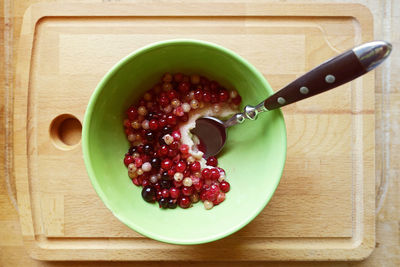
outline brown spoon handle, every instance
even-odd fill
[[[323,63],[292,82],[265,100],[264,105],[267,110],[272,110],[296,102],[332,89],[355,79],[360,76],[373,69],[383,61],[390,53],[392,46],[388,42],[382,41],[374,41],[358,46]]]

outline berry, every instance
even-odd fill
[[[135,153],[137,149],[137,147],[135,146],[133,146],[129,148],[128,152],[130,155],[134,155],[132,154]]]
[[[171,114],[167,116],[166,120],[168,125],[172,125],[172,126],[177,124],[177,120],[176,116],[175,116]]]
[[[164,189],[169,189],[171,186],[171,181],[167,180],[161,180],[160,183],[161,188]]]
[[[203,95],[203,93],[201,89],[197,89],[194,93],[194,98],[198,101],[202,101]]]
[[[218,179],[220,176],[219,170],[215,168],[214,168],[212,169],[211,170],[211,179],[214,180],[218,180]]]
[[[147,162],[146,162],[142,164],[142,169],[144,172],[148,172],[151,171],[152,167],[151,163]]]
[[[211,93],[207,91],[204,91],[203,94],[202,98],[204,102],[208,103],[209,102],[211,101]]]
[[[177,141],[173,141],[170,145],[169,147],[172,149],[177,150],[179,147],[179,142]]]
[[[189,197],[184,196],[182,197],[181,197],[179,201],[179,205],[180,207],[185,209],[189,207],[191,205],[191,201]]]
[[[156,198],[156,191],[153,187],[149,186],[145,186],[142,190],[142,197],[145,201],[150,202],[154,202]]]
[[[126,113],[128,117],[130,120],[134,120],[138,117],[138,113],[136,109],[134,107],[130,107],[127,111]]]
[[[138,168],[142,166],[143,162],[141,158],[139,157],[134,159],[135,163],[135,166]]]
[[[162,198],[158,201],[160,208],[166,208],[168,207],[168,203],[169,199],[162,197],[164,198]]]
[[[140,186],[140,184],[137,178],[133,178],[132,181],[136,186]]]
[[[203,187],[203,183],[200,179],[197,181],[193,181],[193,185],[195,189],[195,190],[199,192],[202,188]]]
[[[148,125],[151,130],[157,130],[158,128],[158,124],[157,120],[153,119],[149,121]]]
[[[192,179],[188,177],[186,177],[185,179],[184,177],[183,184],[185,187],[191,187],[193,183]]]
[[[193,189],[192,187],[188,187],[184,186],[182,189],[182,194],[185,196],[189,196],[193,194]]]
[[[163,107],[165,107],[169,105],[169,101],[170,101],[167,96],[161,96],[159,100],[160,105]]]
[[[178,154],[178,151],[171,148],[169,148],[168,153],[168,157],[173,158]]]
[[[167,125],[162,128],[162,132],[165,136],[165,134],[169,134],[172,130],[170,126]],[[168,121],[168,116],[167,118],[167,123]],[[176,122],[176,117],[174,117],[175,119]],[[173,116],[172,114],[171,116]]]
[[[227,192],[230,190],[230,184],[226,181],[222,181],[219,186],[222,192],[226,193]]]
[[[215,167],[217,167],[218,163],[218,162],[217,158],[212,156],[213,157],[209,157],[207,160],[207,165]]]
[[[168,158],[166,159],[164,159],[161,164],[161,166],[164,170],[168,170],[171,169],[171,168],[173,164],[173,162]]]
[[[185,168],[187,169],[183,172],[184,177],[186,177],[190,176],[190,172],[189,168]]]
[[[155,134],[151,131],[147,131],[145,135],[146,140],[150,142],[153,142],[155,138]]]
[[[183,175],[181,172],[176,172],[174,175],[174,180],[178,182],[181,182],[182,181],[184,176]]]
[[[175,141],[179,141],[181,138],[181,133],[178,131],[173,131],[172,134],[171,134]]]
[[[159,158],[153,157],[155,158],[152,158],[150,162],[153,169],[157,170],[160,169],[161,165],[161,160]]]
[[[168,170],[168,175],[171,177],[173,177],[176,172],[176,168],[173,166],[172,168]]]
[[[179,161],[176,166],[176,170],[177,172],[181,172],[181,173],[185,171],[186,167],[186,163],[183,161]]]
[[[189,152],[189,146],[185,144],[182,144],[180,147],[180,152],[183,154],[188,154]]]
[[[160,155],[165,156],[168,154],[168,146],[164,145],[160,147],[159,151]]]
[[[169,193],[170,197],[174,199],[177,199],[180,195],[180,190],[174,187],[172,187],[171,189],[170,187]]]
[[[218,95],[215,93],[211,93],[211,98],[210,102],[213,104],[217,103],[219,100]]]
[[[131,156],[129,155],[124,158],[124,162],[125,166],[128,166],[129,164],[134,162],[134,158]]]
[[[210,200],[205,200],[203,204],[204,204],[205,209],[207,209],[208,210],[213,208],[213,202],[209,201]]]
[[[167,92],[168,97],[170,100],[177,99],[178,97],[178,92],[174,90],[171,90]]]
[[[240,95],[236,96],[236,97],[232,99],[232,101],[235,105],[239,105],[241,103],[241,99],[242,100]]]
[[[148,155],[152,153],[153,152],[153,148],[152,145],[148,144],[146,144],[145,146],[144,144],[143,151],[144,153]]]
[[[158,124],[159,128],[162,128],[167,125],[167,121],[166,118],[161,118],[160,120],[159,118]]]
[[[181,82],[180,82],[178,86],[178,90],[183,93],[184,93],[188,91],[189,91],[190,87],[190,84],[187,82],[183,81]]]
[[[226,90],[221,90],[219,93],[219,101],[222,102],[226,102],[229,98],[229,92]]]
[[[202,170],[202,177],[205,179],[210,179],[211,177],[211,170],[207,168],[206,168]]]
[[[190,169],[193,173],[194,172],[200,171],[201,167],[200,162],[196,161],[190,165]]]
[[[218,205],[219,204],[225,200],[225,194],[224,192],[220,192],[217,197],[213,202],[214,205]]]
[[[173,209],[175,209],[177,206],[177,201],[173,199],[169,199],[168,202],[168,208]]]
[[[140,184],[144,187],[149,186],[150,185],[150,181],[146,179],[144,179],[143,181],[142,179],[142,184]]]
[[[168,198],[170,196],[169,191],[169,190],[165,188],[161,190],[162,194],[162,195],[164,198]]]
[[[168,175],[168,171],[165,171],[161,173],[161,179],[164,180],[171,180],[171,178],[169,174]]]

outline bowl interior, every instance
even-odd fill
[[[156,44],[137,51],[120,61],[102,80],[90,100],[83,127],[83,146],[85,163],[94,188],[108,208],[124,223],[139,233],[161,241],[179,244],[194,244],[213,241],[233,233],[248,223],[265,207],[279,183],[286,156],[286,132],[283,117],[279,110],[269,112],[260,116],[256,122],[249,121],[229,129],[226,146],[219,157],[220,166],[227,171],[227,179],[231,185],[231,191],[227,194],[224,202],[210,210],[205,210],[202,203],[195,204],[193,208],[187,209],[161,210],[154,204],[147,203],[141,199],[141,188],[135,186],[130,180],[123,162],[123,158],[129,147],[122,126],[125,111],[129,105],[136,102],[141,94],[155,84],[164,72],[198,73],[218,81],[228,88],[236,88],[240,93],[245,104],[257,104],[273,91],[259,72],[245,61],[228,50],[212,44],[195,41],[180,41],[176,40]]]

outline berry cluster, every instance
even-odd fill
[[[204,203],[205,209],[209,209],[225,200],[225,195],[230,189],[229,183],[225,181],[226,175],[224,170],[218,167],[218,161],[216,157],[209,157],[206,161],[196,154],[190,154],[191,148],[186,144],[182,143],[181,137],[180,126],[189,120],[190,115],[200,109],[211,108],[214,113],[218,114],[224,106],[229,105],[236,110],[242,99],[236,90],[229,91],[218,84],[198,75],[186,75],[179,73],[172,75],[166,72],[160,82],[142,96],[137,105],[130,106],[126,112],[127,117],[124,121],[125,132],[131,145],[124,158],[124,163],[128,169],[128,174],[134,184],[143,187],[142,192],[143,199],[148,202],[158,201],[160,208],[174,208],[178,205],[182,208],[187,208],[200,200]]]

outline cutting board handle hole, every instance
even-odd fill
[[[80,142],[81,138],[82,126],[81,122],[74,116],[70,114],[62,114],[53,119],[50,125],[50,136],[53,143],[56,147],[62,150],[70,150],[77,146]]]

